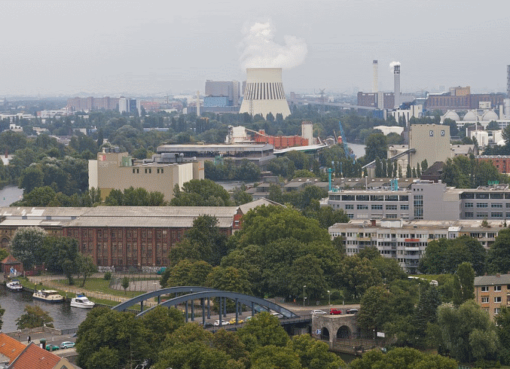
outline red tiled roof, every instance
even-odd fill
[[[21,264],[21,262],[20,262],[11,255],[9,254],[5,259],[0,262],[0,264]]]
[[[0,333],[0,354],[1,354],[9,358],[9,363],[10,363],[19,356],[19,355],[27,346],[13,338],[3,333]]]
[[[61,358],[41,348],[34,343],[30,343],[28,346],[11,365],[10,369],[51,369],[55,367],[59,362]]]

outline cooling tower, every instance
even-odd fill
[[[394,68],[394,109],[398,109],[400,105],[400,65],[395,65]]]
[[[248,113],[253,116],[259,114],[265,118],[270,112],[275,116],[280,113],[284,118],[291,114],[288,103],[285,96],[282,80],[282,68],[247,68],[247,78],[243,101],[241,105],[239,113]]]
[[[377,93],[378,91],[378,60],[373,60],[373,82],[372,91],[373,93]]]

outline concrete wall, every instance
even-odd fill
[[[417,153],[411,154],[410,162],[411,168],[416,167],[418,162],[421,163],[426,158],[429,166],[438,161],[446,162],[446,161],[450,156],[450,127],[445,125],[425,124],[415,124],[411,126],[409,137],[410,135],[410,147],[415,149]]]

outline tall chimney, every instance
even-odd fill
[[[200,93],[201,92],[197,91],[197,98],[196,105],[197,111],[197,115],[199,118],[201,113],[200,110]]]
[[[400,105],[400,65],[395,65],[394,68],[394,108],[397,109]]]
[[[373,93],[377,93],[378,91],[378,60],[373,60],[373,80],[372,91]]]
[[[510,99],[510,65],[507,65],[507,94]]]

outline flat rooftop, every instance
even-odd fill
[[[273,151],[274,148],[273,145],[267,144],[206,144],[202,145],[194,144],[168,144],[166,145],[162,145],[157,148],[157,153],[165,153],[172,152],[187,153],[198,152],[202,153],[215,152],[219,153],[240,152],[250,152]]]
[[[381,220],[376,220],[376,225],[372,226],[370,220],[355,219],[357,220],[352,220],[347,223],[337,223],[330,227],[329,228],[330,231],[352,228],[364,229],[413,229],[417,231],[425,229],[443,229],[451,231],[480,231],[482,228],[488,232],[498,232],[503,229],[504,229],[502,220],[487,220],[489,227],[482,227],[483,220],[457,220],[453,221],[443,220],[417,220],[407,221],[395,219]]]

